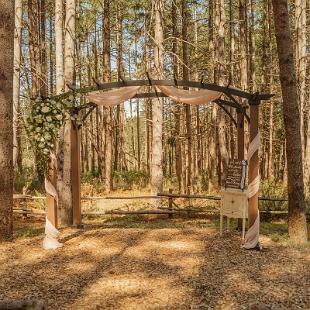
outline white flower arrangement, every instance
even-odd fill
[[[49,98],[44,99],[39,97],[30,101],[29,108],[29,113],[27,119],[28,126],[27,127],[29,134],[33,139],[34,148],[41,154],[41,164],[46,169],[47,167],[48,157],[54,147],[56,139],[58,138],[59,130],[66,119],[70,118],[78,124],[76,125],[81,125],[81,121],[78,117],[78,115],[73,115],[69,116],[74,98],[74,96],[70,94],[70,96],[58,99],[57,100]],[[82,94],[76,94],[75,98],[81,98]]]

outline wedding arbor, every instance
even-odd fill
[[[96,86],[77,89],[73,89],[69,93],[63,94],[57,97],[64,97],[71,95],[83,94],[89,103],[79,108],[72,106],[77,114],[83,109],[88,109],[84,119],[97,106],[112,107],[132,98],[151,98],[168,97],[177,102],[192,105],[199,105],[208,104],[212,102],[218,105],[229,117],[237,128],[237,151],[238,159],[245,160],[244,125],[245,120],[249,123],[249,138],[250,143],[247,154],[248,166],[248,212],[249,228],[246,235],[245,244],[246,249],[254,248],[258,245],[259,229],[258,192],[259,188],[259,159],[258,155],[259,143],[259,106],[261,101],[270,99],[273,95],[246,92],[239,89],[200,82],[190,81],[164,80],[149,80],[139,80],[104,83],[96,82]],[[57,188],[56,158],[51,155],[49,166],[49,172],[45,182],[47,195],[46,208],[46,235],[45,242],[46,248],[54,248],[60,246],[56,239],[58,234],[57,227],[57,205],[58,201]],[[72,168],[73,218],[73,224],[78,227],[81,225],[81,201],[80,178],[80,145],[79,126],[77,122],[72,119],[71,134]],[[139,92],[144,87],[152,88],[153,92]],[[229,106],[235,109],[237,117],[230,113]],[[242,100],[242,105],[238,100]]]

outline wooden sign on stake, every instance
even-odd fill
[[[228,164],[225,183],[225,188],[244,190],[245,185],[246,173],[246,160],[232,159],[230,159]]]

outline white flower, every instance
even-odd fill
[[[57,103],[56,106],[59,110],[60,109],[62,108],[62,105],[59,103]]]
[[[46,119],[47,122],[52,122],[52,117],[51,116],[47,116]]]
[[[48,113],[50,110],[51,109],[47,106],[44,106],[41,111],[44,113]]]
[[[46,148],[44,148],[43,153],[45,154],[49,154],[49,150]]]
[[[57,114],[59,115],[56,115],[56,119],[60,121],[61,119],[62,121],[63,117],[61,114]]]
[[[45,144],[43,143],[39,143],[38,147],[40,148],[44,148],[45,146]]]
[[[37,127],[36,130],[36,132],[40,132],[41,131],[41,127]]]
[[[41,118],[37,118],[36,121],[36,123],[41,124],[43,123],[43,120]]]
[[[73,95],[71,95],[67,98],[71,101],[74,99]]]
[[[44,135],[44,138],[47,140],[51,140],[51,135],[48,133]]]
[[[53,113],[56,114],[57,114],[57,110],[53,110]]]

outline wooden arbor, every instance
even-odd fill
[[[248,152],[252,154],[249,159],[249,184],[258,183],[259,167],[258,149],[259,133],[258,127],[259,123],[259,105],[261,101],[270,99],[273,96],[269,94],[250,93],[231,87],[192,81],[162,80],[153,80],[149,79],[147,80],[121,81],[122,82],[100,83],[95,80],[96,86],[77,89],[73,89],[68,93],[57,96],[59,98],[77,94],[86,94],[100,90],[107,90],[131,86],[172,86],[201,89],[216,91],[222,93],[225,99],[221,98],[214,101],[217,104],[225,111],[237,128],[237,139],[238,159],[244,159],[244,123],[245,119],[248,121],[250,129],[250,148],[252,143],[257,144]],[[71,161],[72,165],[73,181],[72,187],[73,197],[73,223],[76,227],[81,225],[81,214],[80,173],[80,145],[79,128],[77,124],[73,123],[71,134],[72,159]],[[249,227],[253,225],[258,215],[258,187],[254,184],[253,195],[249,197],[249,208],[248,212],[249,220]],[[52,224],[57,228],[57,216],[56,199],[51,198],[48,194],[47,203],[47,217]],[[140,93],[136,94],[134,98],[146,98],[167,97],[164,93],[156,91],[154,92]],[[85,115],[84,119],[89,115],[96,105],[91,102],[79,108],[73,107],[76,111],[83,109],[89,109]],[[51,166],[49,178],[56,188],[56,181],[54,171],[55,167]],[[236,120],[227,107],[231,107],[236,109],[237,115]],[[248,105],[240,104],[236,98],[248,103]]]

